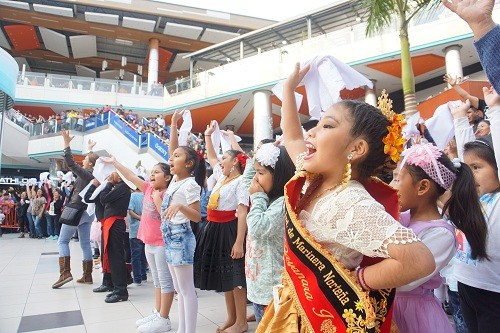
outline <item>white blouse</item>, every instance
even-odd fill
[[[222,174],[219,170],[215,170],[222,168],[218,164],[214,169],[214,175],[220,175],[213,189],[212,190],[212,194],[220,189],[220,194],[218,202],[218,206],[217,210],[224,211],[228,211],[237,210],[238,205],[242,204],[248,207],[249,205],[249,192],[245,187],[243,183],[243,177],[241,176],[238,177],[225,184],[224,183],[227,177]]]

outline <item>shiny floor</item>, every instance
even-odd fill
[[[94,294],[91,290],[101,283],[101,275],[98,269],[93,271],[94,285],[82,285],[73,281],[56,290],[50,287],[58,279],[58,256],[56,240],[19,239],[17,233],[5,233],[0,239],[0,333],[43,332],[80,333],[121,332],[119,333],[138,332],[135,325],[136,320],[149,314],[154,304],[153,285],[150,277],[148,282],[140,286],[129,285],[129,301],[112,304],[104,303],[105,294]],[[226,314],[223,294],[198,290],[199,309],[197,319],[197,333],[214,333],[218,325],[225,320]],[[82,273],[81,261],[82,255],[78,242],[71,242],[72,264],[72,272],[75,279],[80,277]],[[170,315],[172,322],[172,333],[177,331],[177,304],[175,300]],[[249,332],[254,332],[256,327],[255,323],[249,323]],[[248,313],[253,312],[249,306]]]

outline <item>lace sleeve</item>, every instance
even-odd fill
[[[384,210],[383,206],[374,200],[360,183],[351,181],[346,189],[339,193],[334,193],[321,199],[313,210],[310,227],[317,230],[311,230],[315,237],[319,234],[324,241],[332,241],[370,257],[389,257],[387,246],[392,243],[397,244],[411,243],[419,240],[412,231],[402,226]]]

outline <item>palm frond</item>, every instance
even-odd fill
[[[360,4],[360,11],[366,13],[366,23],[367,21],[366,34],[367,36],[371,36],[379,32],[380,32],[392,22],[394,18],[394,15],[399,11],[396,3],[400,0],[363,0]]]

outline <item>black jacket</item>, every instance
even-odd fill
[[[104,206],[104,219],[108,218],[112,216],[127,216],[129,201],[130,201],[131,191],[127,184],[122,181],[115,185],[108,183],[100,193],[100,201]]]

